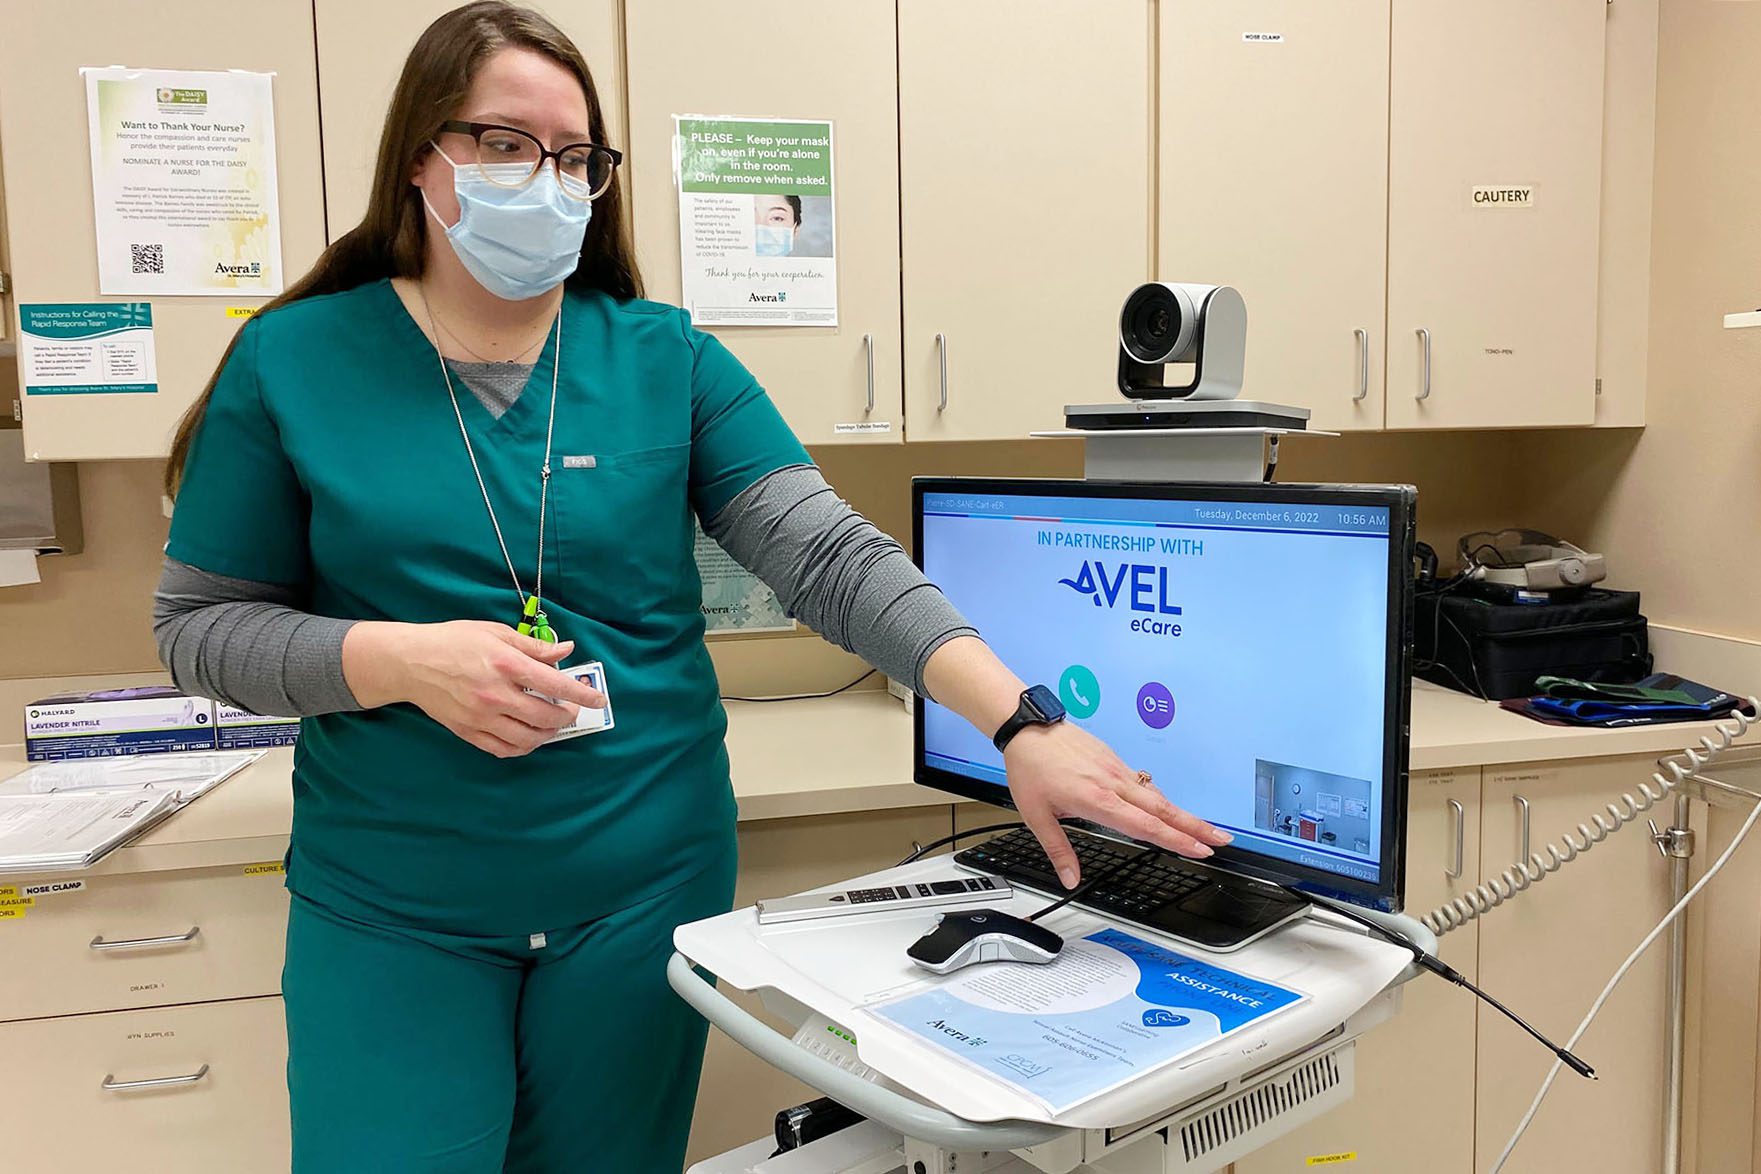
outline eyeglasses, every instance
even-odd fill
[[[605,191],[623,157],[616,149],[590,143],[569,144],[555,151],[549,150],[534,136],[516,128],[496,124],[448,120],[440,125],[440,131],[471,136],[476,148],[475,162],[485,179],[502,187],[523,187],[535,178],[546,160],[555,159],[558,183],[566,195],[582,201],[595,199]]]

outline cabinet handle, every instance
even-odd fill
[[[866,355],[866,368],[867,392],[865,414],[873,413],[876,405],[875,363],[875,354],[874,339],[872,333],[864,333],[863,339]]]
[[[1416,398],[1420,401],[1428,400],[1432,387],[1432,344],[1430,331],[1426,328],[1417,328],[1416,332],[1422,343],[1422,386]]]
[[[1515,795],[1514,800],[1520,814],[1519,835],[1520,853],[1519,860],[1525,864],[1529,859],[1531,854],[1530,832],[1531,814],[1531,809],[1529,801],[1521,795]]]
[[[949,400],[948,369],[946,335],[938,332],[935,336],[938,353],[940,380],[940,398],[937,412],[946,411]]]
[[[1465,864],[1465,809],[1462,803],[1452,797],[1447,801],[1453,817],[1453,865],[1445,870],[1445,877],[1451,880],[1459,879],[1463,876]]]
[[[186,933],[159,937],[112,941],[106,941],[101,935],[94,938],[89,944],[90,949],[101,951],[112,950],[139,949],[185,945],[194,941],[200,933],[200,925],[191,927]]]
[[[209,1065],[204,1064],[195,1072],[189,1074],[129,1081],[116,1081],[113,1074],[107,1074],[100,1087],[108,1092],[117,1092],[167,1087],[194,1084],[204,1079],[210,1071]]]
[[[1358,343],[1359,369],[1359,384],[1357,392],[1353,397],[1354,402],[1360,402],[1367,398],[1368,390],[1368,374],[1369,352],[1368,334],[1366,330],[1360,328],[1353,331]]]

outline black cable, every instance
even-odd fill
[[[962,839],[993,832],[1013,830],[1026,826],[1020,822],[988,825],[956,832],[923,845],[914,847],[914,851],[901,860],[896,867],[912,863],[934,849],[954,843]]]
[[[827,692],[770,697],[743,697],[722,695],[719,700],[756,703],[786,702],[829,698],[843,693],[862,683],[880,670],[870,669],[859,677],[845,685]]]
[[[1140,863],[1163,852],[1160,848],[1150,847],[1094,877],[1081,883],[1058,900],[1027,917],[1026,921],[1035,922],[1085,896],[1100,884],[1119,879],[1134,869]]]
[[[1416,965],[1454,984],[1462,987],[1498,1011],[1554,1054],[1566,1065],[1585,1078],[1596,1079],[1594,1069],[1568,1050],[1556,1044],[1495,998],[1479,988],[1458,971],[1419,946],[1404,934],[1347,908],[1330,902],[1317,901],[1313,896],[1292,885],[1282,885],[1284,890],[1306,902],[1313,908],[1337,915],[1366,929],[1395,945],[1410,952]]]

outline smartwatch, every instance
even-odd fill
[[[999,751],[1003,751],[1016,734],[1029,725],[1052,725],[1065,719],[1066,711],[1056,694],[1046,686],[1037,685],[1027,688],[1021,695],[1019,706],[1013,715],[1007,719],[993,737],[993,743]]]

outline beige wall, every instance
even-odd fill
[[[158,666],[150,629],[150,602],[168,526],[160,511],[157,462],[97,462],[80,468],[86,542],[84,554],[42,560],[43,584],[0,592],[0,679],[154,671]],[[1501,434],[1369,435],[1285,443],[1280,480],[1410,481],[1420,485],[1421,536],[1446,545],[1463,531],[1522,518],[1512,469],[1515,458],[1509,438]],[[831,481],[861,510],[903,541],[909,538],[909,479],[918,474],[978,474],[1004,476],[1079,476],[1081,448],[1068,442],[1023,441],[820,449],[816,454]],[[724,689],[738,694],[821,690],[843,684],[862,670],[857,662],[813,636],[718,639],[713,645]]]
[[[1761,495],[1761,329],[1724,330],[1723,314],[1761,307],[1761,137],[1752,113],[1761,106],[1761,3],[1664,0],[1661,12],[1648,426],[1641,432],[1531,436],[1520,444],[1538,517],[1610,555],[1613,580],[1645,591],[1645,611],[1654,620],[1734,636],[1761,637],[1761,617],[1753,603],[1761,556],[1752,519]]]

